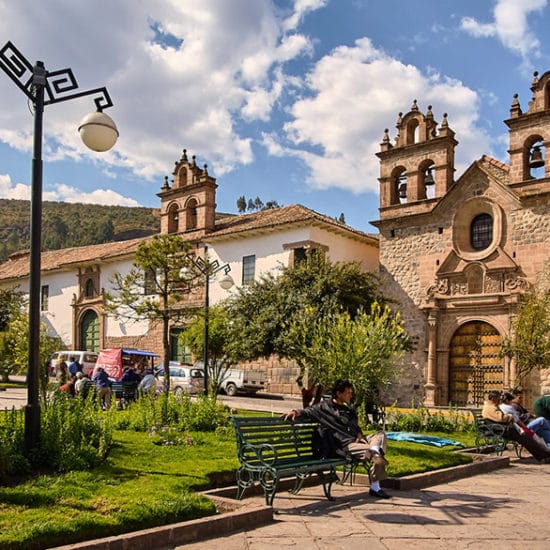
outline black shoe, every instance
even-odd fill
[[[374,497],[377,498],[384,499],[388,499],[392,497],[381,489],[377,491],[370,489],[369,491],[369,495]]]

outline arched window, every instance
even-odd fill
[[[483,250],[487,248],[491,245],[493,238],[493,220],[492,216],[486,213],[483,213],[476,216],[472,221],[470,227],[470,241],[471,247],[475,250]]]
[[[88,298],[94,297],[95,293],[94,285],[93,281],[90,277],[86,282],[85,287],[85,297]]]

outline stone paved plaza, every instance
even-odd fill
[[[277,494],[274,503],[275,521],[271,524],[204,541],[176,547],[180,550],[259,550],[300,548],[300,550],[337,549],[356,550],[363,549],[485,549],[502,547],[541,550],[549,548],[550,532],[550,465],[538,464],[531,459],[512,460],[510,467],[419,490],[392,491],[392,500],[376,500],[369,496],[365,487],[334,486],[335,502],[327,502],[319,486],[305,488],[297,497],[284,492]],[[259,501],[264,497],[252,497]]]

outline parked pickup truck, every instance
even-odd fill
[[[257,391],[265,389],[266,381],[266,373],[262,371],[256,370],[228,369],[223,378],[220,387],[227,395],[232,396],[241,393],[255,394]]]

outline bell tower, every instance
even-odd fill
[[[538,71],[534,73],[531,89],[533,94],[527,112],[523,114],[518,98],[518,94],[514,94],[513,100],[510,111],[510,118],[505,122],[509,128],[510,144],[509,148],[510,162],[510,185],[518,190],[531,193],[539,191],[541,181],[546,184],[545,189],[550,182],[550,166],[547,160],[547,148],[550,144],[550,71],[547,71],[539,80]]]
[[[425,211],[425,200],[430,199],[438,199],[445,195],[453,183],[454,169],[454,149],[458,143],[454,138],[454,133],[448,124],[446,113],[438,132],[431,105],[425,115],[420,111],[416,99],[407,115],[400,113],[396,124],[397,132],[394,145],[390,144],[389,130],[385,130],[379,153],[376,154],[380,159],[380,220],[398,217],[406,213],[414,213],[418,210]]]
[[[168,183],[168,177],[165,177],[164,183],[158,196],[161,200],[161,233],[182,233],[200,231],[204,233],[209,233],[214,229],[215,221],[215,197],[217,185],[215,178],[208,175],[207,164],[201,169],[196,163],[196,158],[194,154],[190,163],[184,148],[181,159],[175,163],[172,185]]]

